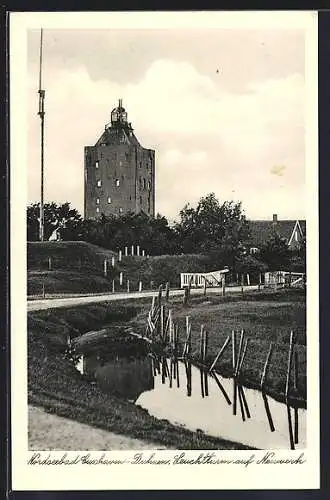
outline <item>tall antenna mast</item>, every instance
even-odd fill
[[[41,143],[40,151],[41,153],[41,194],[40,205],[39,228],[39,237],[40,241],[44,241],[44,118],[45,114],[44,107],[45,94],[45,90],[42,90],[42,59],[43,37],[43,30],[41,27],[40,38],[40,52],[39,75],[39,88],[38,92],[39,96],[39,107],[38,114],[41,120],[41,137],[40,135]]]

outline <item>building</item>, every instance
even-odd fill
[[[142,146],[135,135],[131,124],[127,119],[127,111],[123,108],[121,98],[118,106],[111,111],[111,122],[105,126],[105,130],[94,146],[85,146],[84,170],[85,174],[84,205],[84,219],[95,218],[102,215],[119,215],[129,212],[138,213],[142,211],[151,216],[155,215],[155,150],[147,149]]]
[[[250,253],[258,253],[260,249],[267,241],[272,236],[276,234],[285,240],[288,244],[289,248],[293,250],[299,247],[300,244],[306,236],[306,220],[279,220],[277,214],[274,214],[272,220],[255,220],[249,221],[251,235],[250,246]]]

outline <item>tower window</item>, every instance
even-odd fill
[[[142,205],[142,196],[140,196],[140,205]]]
[[[99,168],[99,161],[96,161],[95,163],[95,167],[96,169]]]
[[[143,188],[146,189],[146,180],[147,179],[143,178]]]
[[[100,187],[102,186],[102,181],[100,180],[97,181],[97,186]]]
[[[151,183],[152,182],[148,181],[148,190],[152,189],[151,188]]]
[[[100,203],[100,199],[98,198],[96,198],[96,204],[99,205]]]
[[[96,210],[97,213],[101,212],[100,211],[99,207],[97,207]]]
[[[107,199],[108,204],[111,204],[112,201],[110,195]]]
[[[120,185],[120,180],[118,179],[116,179],[115,182],[116,187],[119,187]]]

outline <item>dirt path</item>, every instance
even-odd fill
[[[153,443],[131,438],[100,429],[49,413],[37,407],[29,406],[28,416],[29,420],[28,443],[29,450],[56,450],[75,451],[82,450],[95,451],[159,449],[165,449],[165,447],[158,444]]]
[[[57,298],[30,300],[27,303],[27,311],[33,311],[42,310],[52,308],[56,308],[88,304],[109,301],[114,301],[132,299],[145,298],[159,295],[158,292],[152,291],[146,291],[144,292],[135,292],[127,293],[123,292],[114,294],[110,293],[102,295],[96,295],[75,297]],[[170,295],[171,297],[176,296],[183,296],[183,289],[171,290]],[[191,295],[202,295],[205,291],[200,288],[191,290]],[[208,294],[212,293],[219,294],[221,289],[218,287],[208,288]],[[241,292],[241,287],[231,287],[227,289],[230,293],[235,292]],[[257,285],[253,285],[243,288],[247,291],[258,289]]]

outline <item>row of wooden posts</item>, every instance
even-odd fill
[[[250,412],[242,382],[241,374],[249,343],[243,329],[239,334],[234,331],[225,340],[211,364],[208,359],[208,333],[203,324],[200,330],[199,359],[191,359],[191,344],[192,326],[190,317],[186,316],[185,328],[186,332],[182,352],[180,341],[178,325],[174,322],[171,308],[166,315],[165,306],[162,302],[162,287],[160,287],[158,297],[153,297],[151,308],[148,315],[146,330],[146,335],[151,341],[160,340],[165,348],[169,350],[168,354],[171,359],[169,372],[171,385],[174,372],[178,378],[178,362],[183,361],[186,366],[186,371],[188,376],[187,362],[192,362],[199,366],[201,375],[201,393],[203,398],[208,395],[208,376],[212,377],[228,403],[231,404],[231,400],[222,385],[215,367],[223,356],[226,349],[231,345],[232,349],[233,409],[233,415],[237,415],[237,409],[239,404],[242,419],[251,418]],[[285,399],[287,411],[290,446],[293,450],[298,442],[298,407],[293,407],[294,417],[294,425],[292,421],[291,407],[289,403],[291,374],[293,370],[293,386],[296,391],[298,383],[298,353],[295,349],[295,340],[293,331],[291,330],[288,354],[288,361],[286,370]],[[274,350],[274,343],[271,341],[261,375],[260,386],[270,430],[274,433],[275,427],[265,390],[269,368]],[[166,375],[166,366],[163,371]]]
[[[188,304],[191,294],[192,282],[193,278],[191,278],[188,285],[184,287],[184,293],[183,304],[186,305]],[[221,288],[222,296],[226,296],[226,281],[224,277],[221,284]],[[205,297],[207,294],[207,287],[208,283],[206,278],[204,278],[204,279],[203,293]],[[262,275],[263,274],[259,273],[258,288],[259,292],[261,290],[262,282]],[[242,274],[241,277],[241,292],[243,295],[244,291],[244,274]],[[246,281],[248,285],[249,287],[250,285],[250,277],[248,273],[246,275]]]

